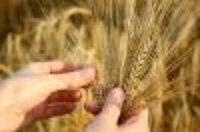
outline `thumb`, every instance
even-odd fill
[[[123,104],[124,100],[124,94],[122,90],[123,89],[117,88],[114,89],[109,93],[101,113],[98,115],[98,119],[105,123],[110,123],[108,124],[112,123],[112,125],[116,125],[118,121],[121,111],[121,108]]]

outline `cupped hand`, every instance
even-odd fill
[[[85,132],[150,132],[148,122],[148,110],[145,110],[141,112],[141,113],[130,118],[130,119],[123,123],[119,125],[118,122],[121,112],[121,108],[123,104],[124,100],[124,95],[123,91],[119,88],[117,88],[110,92],[102,109],[102,110],[87,127],[86,126]],[[94,109],[92,110],[92,106],[89,111],[95,111]]]
[[[11,78],[1,82],[0,87],[0,131],[8,132],[15,131],[20,128],[26,126],[36,120],[53,116],[60,115],[71,112],[75,108],[76,104],[81,98],[81,88],[88,85],[90,83],[95,79],[95,69],[91,67],[87,66],[83,67],[79,67],[71,65],[68,65],[63,62],[59,61],[55,61],[51,62],[43,62],[33,63],[17,73]]]

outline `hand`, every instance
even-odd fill
[[[124,95],[121,89],[117,88],[112,91],[109,94],[105,104],[101,112],[94,120],[86,129],[85,132],[149,132],[148,119],[148,111],[146,110],[140,113],[139,115],[131,117],[129,120],[120,125],[118,125],[118,120],[121,112],[121,108],[123,104],[124,99]]]
[[[58,61],[53,62],[48,62],[31,64],[31,65],[19,72],[11,78],[1,83],[0,88],[0,131],[9,132],[14,131],[31,123],[36,120],[62,114],[69,113],[75,108],[77,101],[79,101],[81,97],[81,88],[88,85],[90,83],[95,79],[95,70],[90,67],[81,68],[70,65],[66,65],[65,63]]]

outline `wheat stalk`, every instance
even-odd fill
[[[87,0],[80,1],[74,0],[70,1],[66,0],[59,4],[57,0],[48,1],[44,0],[38,3],[41,7],[41,11],[36,13],[40,17],[28,16],[23,32],[8,35],[7,40],[2,47],[2,51],[0,55],[1,61],[14,69],[17,69],[27,63],[33,61],[48,60],[58,58],[68,62],[79,64],[91,64],[97,67],[98,73],[98,79],[92,86],[88,93],[93,95],[92,100],[96,100],[102,105],[108,92],[116,85],[123,87],[126,94],[126,100],[123,107],[122,120],[127,118],[144,108],[150,108],[150,122],[152,131],[157,132],[169,131],[172,132],[195,132],[200,130],[198,123],[200,117],[199,108],[200,67],[200,35],[199,13],[200,9],[198,0],[191,0],[189,1],[179,0],[97,0],[99,1]],[[54,128],[65,131],[67,129],[61,129],[60,121],[64,119],[59,118],[48,123],[49,128]],[[32,7],[29,9],[34,11],[34,4],[30,2]],[[40,129],[45,125],[39,124]],[[48,13],[49,9],[53,12]]]

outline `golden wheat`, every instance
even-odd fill
[[[42,0],[41,2],[29,0],[30,9],[26,12],[33,12],[33,16],[27,16],[24,22],[23,31],[16,33],[8,34],[6,41],[1,48],[0,56],[2,63],[8,65],[7,69],[0,67],[4,73],[8,73],[7,71],[15,70],[32,61],[40,61],[56,59],[60,59],[77,64],[90,64],[96,66],[98,73],[98,78],[88,91],[88,95],[92,94],[92,101],[96,100],[101,106],[107,94],[114,86],[122,86],[126,94],[126,98],[121,119],[124,120],[144,108],[149,108],[151,129],[154,132],[196,132],[200,131],[199,123],[200,121],[200,107],[199,103],[200,87],[200,4],[198,0],[119,0],[84,0],[80,1],[76,0],[58,2],[57,0]],[[37,124],[38,131],[82,131],[73,128],[69,129],[64,125],[69,117],[61,117]],[[82,129],[83,124],[75,117],[81,113],[85,114],[81,107],[74,115],[76,120],[71,123]],[[38,5],[42,10],[34,12]]]

